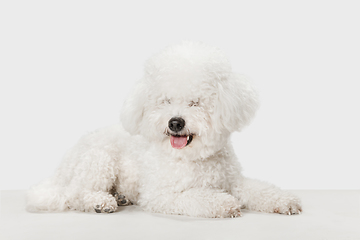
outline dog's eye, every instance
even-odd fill
[[[188,105],[189,107],[198,106],[199,105],[199,101],[194,102],[196,101],[191,101]]]

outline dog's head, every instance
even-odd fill
[[[134,90],[123,106],[121,117],[123,127],[132,135],[141,134],[155,144],[159,144],[170,156],[189,159],[199,159],[208,157],[224,147],[231,132],[239,131],[250,122],[258,106],[257,95],[248,80],[243,76],[232,73],[230,64],[225,55],[218,49],[201,43],[183,42],[182,44],[170,47],[151,58],[145,66],[145,76],[136,86]]]

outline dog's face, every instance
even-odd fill
[[[193,160],[207,158],[224,147],[231,132],[242,129],[248,123],[254,114],[257,107],[257,95],[244,77],[233,74],[229,63],[225,56],[217,49],[202,44],[184,43],[165,50],[148,61],[145,76],[137,85],[134,91],[125,103],[121,117],[124,128],[131,134],[140,134],[146,137],[151,143],[159,145],[168,156]]]

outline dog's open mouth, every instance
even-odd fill
[[[172,147],[176,149],[181,149],[188,145],[192,142],[193,138],[193,136],[191,135],[170,135],[170,142]]]

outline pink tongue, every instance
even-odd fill
[[[184,137],[179,137],[171,136],[170,141],[171,144],[173,148],[178,149],[180,149],[186,146],[187,142],[187,138],[186,136]]]

